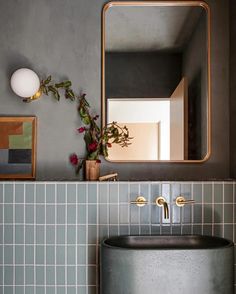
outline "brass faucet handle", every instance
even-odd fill
[[[146,205],[147,203],[148,205],[148,202],[145,197],[141,196],[137,196],[135,200],[134,201],[130,201],[130,204],[135,204],[139,207],[142,207]]]
[[[175,201],[176,205],[180,207],[182,207],[187,204],[194,204],[195,202],[196,201],[192,199],[186,200],[184,196],[178,196]]]

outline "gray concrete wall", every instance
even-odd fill
[[[105,78],[106,84],[106,97],[119,98],[169,98],[177,86],[181,79],[182,63],[182,53],[176,53],[142,52],[108,52],[105,57],[106,62],[105,64],[106,74]]]
[[[76,178],[68,160],[69,153],[76,151],[81,155],[85,154],[83,138],[76,133],[76,128],[80,126],[75,104],[68,101],[55,102],[52,98],[44,97],[40,100],[30,104],[24,104],[12,92],[9,86],[9,79],[12,72],[18,67],[30,67],[43,76],[50,74],[57,80],[68,77],[73,81],[75,91],[85,91],[94,111],[100,113],[101,105],[101,11],[105,0],[58,0],[46,1],[9,0],[1,2],[0,22],[0,115],[34,115],[38,116],[37,180],[65,179],[70,180]],[[117,171],[123,180],[187,180],[229,178],[229,78],[229,57],[228,0],[209,0],[212,12],[212,122],[213,126],[212,139],[212,155],[209,161],[203,164],[136,163],[122,163],[116,164],[104,161],[102,165],[102,173]]]

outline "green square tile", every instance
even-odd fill
[[[77,230],[78,245],[79,244],[86,244],[86,226],[84,225],[78,225]]]
[[[3,184],[0,183],[0,203],[3,203]]]
[[[25,228],[25,243],[28,244],[34,244],[34,226],[32,225],[26,225]]]
[[[55,294],[55,287],[53,286],[49,286],[47,287],[46,288],[46,293],[49,294]]]
[[[47,225],[46,228],[46,243],[49,244],[55,244],[55,235],[56,227],[53,225]]]
[[[108,232],[109,226],[107,225],[100,225],[99,228],[99,237],[100,241],[101,241],[106,238],[108,237]]]
[[[223,201],[223,184],[215,183],[214,184],[214,203],[222,203]]]
[[[33,224],[34,222],[34,206],[32,205],[26,205],[25,208],[25,219],[26,223],[28,223]]]
[[[15,245],[15,264],[21,265],[19,264],[24,264],[24,246],[22,245]]]
[[[11,286],[5,286],[3,287],[4,291],[3,289],[4,292],[2,293],[7,294],[12,294],[13,292],[13,287]]]
[[[109,224],[118,224],[118,205],[110,205],[109,208]]]
[[[67,288],[67,294],[76,294],[76,287],[71,286]]]
[[[25,294],[24,291],[24,287],[22,286],[16,286],[15,289],[15,293],[20,294]]]
[[[208,184],[203,184],[203,199],[204,203],[212,203],[213,201],[213,193],[212,184],[206,183]]]
[[[36,264],[41,265],[39,264],[44,264],[44,255],[45,251],[44,250],[44,246],[38,245],[36,247]]]
[[[223,237],[223,225],[221,224],[217,225],[219,224],[216,225],[215,223],[214,228],[214,234],[212,234],[219,237]]]
[[[56,276],[57,284],[64,285],[65,285],[65,273],[66,267],[62,266],[57,266],[56,269]]]
[[[214,204],[214,223],[222,223],[223,221],[223,205],[221,204]]]
[[[78,224],[85,224],[86,222],[86,205],[80,204],[79,204],[77,208],[77,214]]]
[[[88,246],[88,264],[96,264],[96,247],[95,245],[92,245]]]
[[[28,182],[25,186],[25,202],[28,203],[34,203],[34,196],[35,188],[35,184],[28,184]]]
[[[13,186],[14,188],[13,184],[4,184],[4,202],[7,203],[13,203]]]
[[[34,267],[32,266],[26,266],[25,269],[25,280],[26,284],[31,285],[35,284],[34,283]]]
[[[43,286],[36,286],[36,294],[45,294],[45,287]]]
[[[171,202],[175,202],[174,201],[179,195],[180,197],[181,192],[181,188],[180,185],[181,187],[180,183],[172,183],[171,186]]]
[[[203,234],[206,235],[211,236],[212,234],[212,225],[204,225],[203,228]]]
[[[25,289],[25,294],[34,294],[34,286],[26,286]]]
[[[56,240],[57,244],[65,244],[65,225],[57,225],[56,230]]]
[[[224,223],[232,223],[234,222],[233,215],[233,205],[231,204],[224,204]]]
[[[84,246],[77,246],[77,261],[78,265],[82,265],[86,264],[86,247]]]
[[[13,285],[13,270],[14,270],[13,266],[4,266],[4,284],[7,285]]]
[[[66,185],[64,184],[57,184],[56,187],[56,197],[57,203],[65,203],[66,197]]]
[[[76,203],[76,184],[67,184],[67,203]]]
[[[140,208],[135,205],[130,205],[130,223],[134,224],[138,224],[139,222],[139,216]],[[110,218],[109,221],[110,223]]]
[[[46,203],[55,203],[56,196],[55,193],[55,184],[46,184]]]
[[[200,205],[195,203],[194,206],[194,223],[202,223],[202,207],[201,203]]]
[[[93,225],[88,225],[88,244],[96,244],[97,238],[97,226]]]
[[[171,190],[171,185],[166,183],[163,183],[161,186],[161,192],[162,190],[161,194],[166,200],[169,204],[171,200],[170,198]]]
[[[25,246],[25,263],[28,264],[34,264],[34,246],[30,245],[26,245],[28,246]]]
[[[13,226],[11,225],[4,225],[4,243],[7,244],[13,244]],[[16,240],[15,243],[17,243]]]
[[[55,264],[55,255],[56,247],[54,246],[46,246],[46,264],[49,265]]]
[[[36,184],[36,203],[45,203],[45,184]]]
[[[114,203],[118,204],[118,191],[119,193],[118,185],[117,183],[113,184],[115,183],[109,183],[109,203]]]
[[[193,187],[192,198],[193,199],[197,202],[195,203],[202,203],[203,192],[203,188],[201,183],[193,183]]]
[[[204,223],[212,223],[212,205],[210,204],[204,204]]]
[[[53,266],[46,266],[46,284],[49,285],[54,285],[55,283],[55,267]]]
[[[225,224],[224,227],[224,238],[231,240],[233,240],[233,225],[231,225]]]
[[[76,247],[74,246],[67,246],[67,263],[68,265],[72,265],[76,264]]]
[[[187,205],[183,207],[182,211],[183,215],[182,213],[182,219],[183,223],[187,224],[192,222],[192,205]]]
[[[45,230],[44,225],[37,225],[36,228],[36,244],[44,244],[45,240],[44,239],[44,232]]]
[[[129,188],[128,184],[127,184],[121,183],[123,184],[119,184],[119,199],[120,203],[129,203],[129,191],[128,187]]]
[[[65,294],[66,292],[66,288],[64,287],[59,286],[58,288],[57,286],[57,294]],[[80,294],[79,292],[78,294]]]
[[[18,285],[24,285],[24,267],[22,266],[16,266],[15,269],[15,284]]]
[[[101,183],[98,188],[99,190],[99,203],[108,203],[108,191],[109,191],[108,187],[109,187],[107,183]]]
[[[127,204],[120,204],[119,207],[119,223],[122,224],[128,224],[129,222],[129,205]],[[100,215],[104,213],[105,215],[105,222],[101,222],[100,220],[100,223],[105,223],[103,224],[107,223],[107,218],[106,213],[108,212],[104,211],[106,212],[101,211],[100,214]],[[105,206],[104,209],[105,210],[107,210]]]
[[[109,207],[108,206],[107,204],[100,204],[99,207],[99,224],[107,224],[108,222],[108,211],[107,211]],[[125,216],[128,212],[128,209],[127,208]],[[123,210],[122,211],[123,213]]]
[[[24,226],[22,225],[16,225],[15,228],[15,243],[18,244],[24,244]]]
[[[65,221],[66,209],[64,205],[57,205],[57,209],[56,207],[57,213],[56,211],[57,217],[57,224],[65,224]]]
[[[76,266],[67,266],[67,284],[70,285],[76,285]]]
[[[44,279],[45,273],[44,275],[45,267],[43,266],[36,266],[36,284],[39,285],[44,285],[44,281],[45,283]]]
[[[120,235],[128,235],[129,233],[129,226],[127,225],[120,225]],[[103,240],[103,236],[101,236],[101,235],[99,230],[99,236],[100,236],[102,237],[102,238]]]
[[[97,205],[89,204],[88,207],[88,223],[91,224],[96,224],[97,222]]]
[[[11,204],[5,204],[4,207],[4,223],[13,223],[13,205]]]
[[[49,224],[55,224],[55,206],[53,205],[47,205],[46,208],[46,223]]]
[[[233,192],[234,194],[233,189],[233,183],[225,183],[224,186],[224,203],[233,203],[233,197],[234,195]]]
[[[140,234],[143,235],[150,235],[151,233],[151,227],[148,225],[141,225],[140,230]]]
[[[39,224],[44,224],[45,222],[45,206],[43,205],[39,205],[41,204],[37,205],[36,210],[36,223]]]
[[[149,205],[147,205],[143,207],[140,210],[140,223],[143,224],[149,224],[151,220],[150,221],[149,209],[150,209]]]
[[[202,225],[198,225],[194,224],[193,227],[193,233],[198,235],[203,234],[202,229]]]
[[[85,286],[78,286],[77,289],[78,293],[81,294],[87,294],[87,287]]]
[[[181,227],[179,225],[176,225],[172,226],[172,233],[173,235],[177,235],[181,234]]]
[[[130,228],[130,234],[133,235],[139,235],[139,226],[137,225],[131,225]],[[118,234],[118,232],[113,232],[109,235],[113,236],[117,236]]]
[[[77,269],[77,277],[78,285],[86,285],[86,270],[87,270],[85,266],[78,266]]]
[[[77,202],[80,203],[86,203],[86,184],[80,183],[78,184],[77,185],[77,191],[78,193],[77,198]]]
[[[75,244],[76,242],[76,225],[68,225],[67,228],[67,244]]]
[[[24,184],[15,184],[15,203],[24,203]]]
[[[8,245],[4,246],[4,263],[8,265],[12,265],[13,263],[13,246],[11,245]]]
[[[68,205],[67,208],[67,224],[76,224],[76,206],[74,205]]]
[[[97,184],[89,183],[88,184],[88,203],[97,203]]]
[[[65,253],[66,247],[64,246],[57,246],[56,249],[56,261],[57,265],[64,265],[66,264],[65,257]]]

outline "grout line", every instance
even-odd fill
[[[173,219],[172,217],[173,207],[172,202],[173,204],[173,186],[171,185],[169,185],[169,216],[170,224],[169,222],[170,226],[170,233],[172,236],[172,223]]]
[[[148,187],[148,196],[147,201],[149,202],[148,206],[149,216],[149,234],[151,235],[152,220],[151,217],[151,207],[152,207],[150,203],[152,201],[151,196],[151,185],[149,182]]]
[[[65,197],[65,264],[67,264],[67,224],[68,226],[67,219],[67,211],[68,205],[67,207],[68,202],[67,204],[68,198],[68,183],[66,184]],[[67,285],[68,276],[67,273],[67,268],[66,266],[65,275],[65,285]],[[65,294],[67,294],[67,287],[65,287]]]
[[[128,235],[130,235],[131,231],[131,227],[130,229],[131,223],[131,210],[130,199],[131,201],[130,196],[130,183],[128,183]]]
[[[34,242],[34,265],[36,265],[36,184],[34,184],[34,238],[33,236]],[[34,293],[36,293],[36,266],[34,266]]]
[[[47,290],[46,283],[47,285],[46,280],[47,276],[46,269],[46,241],[47,243],[46,236],[46,222],[47,224],[46,217],[46,184],[44,184],[44,214],[45,212],[44,221],[44,285],[45,283],[44,288],[44,293],[46,294]]]
[[[193,230],[194,216],[194,205],[191,205],[191,234],[193,234]],[[193,182],[191,182],[191,199],[195,199],[193,197]]]
[[[201,229],[201,233],[203,236],[204,228],[204,184],[203,183],[201,184],[202,188],[202,216]]]
[[[108,183],[107,186],[107,229],[108,239],[110,236],[110,183]]]
[[[15,222],[16,224],[15,217],[16,200],[16,190],[15,183],[13,183],[13,244],[15,244]],[[15,266],[12,268],[14,269],[13,272],[13,294],[15,294],[16,290],[15,292]],[[16,249],[14,245],[13,247],[13,262],[14,266],[16,264],[15,255],[15,249]]]
[[[183,232],[183,207],[180,207],[180,233],[182,236]],[[180,182],[180,195],[182,195],[182,185]]]
[[[235,242],[235,183],[233,183],[233,242]]]
[[[214,203],[215,197],[214,192],[215,194],[214,185],[212,182],[212,200],[211,198],[212,202],[212,236],[214,236],[214,232],[215,228],[214,227],[215,217],[214,213],[215,209],[213,208],[215,208],[215,204]]]
[[[76,206],[75,204],[76,210],[76,224],[75,241],[75,247],[76,245],[75,252],[75,261],[76,261],[75,265],[76,277],[75,276],[76,281],[76,285],[78,284],[78,265],[77,267],[78,263],[78,248],[77,244],[78,236],[77,228],[78,222],[78,195],[79,197],[78,192],[78,185],[76,185]],[[78,294],[78,288],[76,287],[76,294]]]
[[[56,263],[57,251],[57,227],[55,227],[55,231],[54,240],[55,244],[54,251],[54,268],[55,274],[54,272],[55,277],[54,275],[55,283],[55,294],[57,294],[57,270],[56,265],[57,261]],[[54,214],[55,225],[57,222],[57,186],[58,185],[54,184],[54,205],[55,205],[54,210],[55,216]],[[77,230],[76,231],[77,233]],[[77,259],[76,260],[77,262]]]
[[[118,227],[118,237],[120,234],[120,191],[119,184],[117,185],[118,199],[118,203],[117,207],[118,211],[117,213],[118,213],[117,217]]]
[[[88,183],[86,183],[86,248],[85,246],[86,250],[86,285],[88,285]],[[86,286],[86,294],[90,294],[88,292],[88,286]]]
[[[138,233],[140,236],[141,232],[141,228],[140,224],[141,220],[140,221],[141,217],[141,209],[140,208],[142,207],[137,207],[138,209]],[[138,195],[142,195],[139,193],[141,193],[140,186],[140,182],[138,185]]]
[[[223,203],[222,204],[223,208],[222,219],[223,217],[222,226],[222,237],[224,237],[225,233],[224,227],[225,223],[224,224],[225,218],[224,208],[225,204],[224,202],[225,198],[225,194],[224,196],[225,192],[224,194],[225,190],[225,185],[223,181]]]
[[[24,231],[23,235],[24,233],[24,250],[23,254],[24,266],[24,286],[23,284],[24,294],[25,292],[26,276],[26,265],[25,267],[26,261],[26,247],[25,243],[26,237],[26,209],[25,204],[24,206]],[[26,192],[25,183],[23,184],[24,194],[24,204],[26,203]]]
[[[99,221],[99,186],[97,182],[96,189],[97,194],[96,197],[97,201],[96,212],[96,223],[97,221],[96,230],[97,237],[96,240],[96,294],[99,294],[99,225],[98,227]]]

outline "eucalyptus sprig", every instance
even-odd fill
[[[58,101],[60,100],[60,90],[64,90],[64,97],[73,101],[74,101],[76,97],[74,92],[71,88],[72,84],[71,81],[67,80],[59,83],[53,83],[52,80],[51,75],[46,78],[46,79],[41,81],[40,89],[41,89],[44,94],[48,96],[50,92],[54,98]]]

